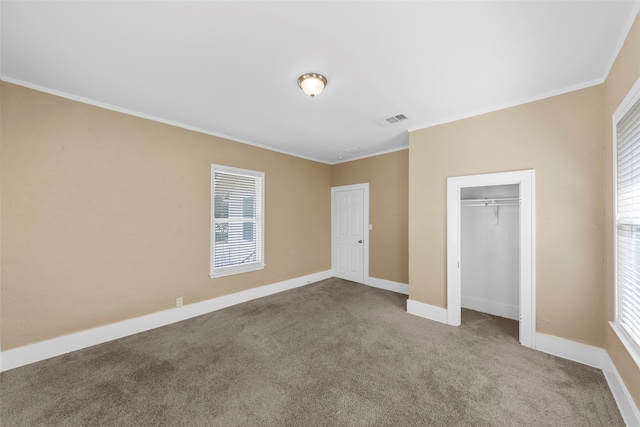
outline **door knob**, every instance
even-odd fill
[[[363,240],[359,240],[358,243],[363,243]]]

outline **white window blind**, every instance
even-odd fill
[[[640,346],[640,100],[635,102],[622,118],[616,124],[617,177],[616,200],[617,257],[616,266],[616,321],[629,336],[636,346]]]
[[[212,231],[211,242],[211,277],[216,277],[256,270],[264,267],[263,258],[263,238],[264,234],[263,209],[264,205],[263,201],[264,173],[227,167],[212,164],[212,210],[211,227]]]

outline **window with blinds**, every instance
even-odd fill
[[[640,348],[640,101],[637,95],[635,101],[627,102],[621,113],[613,116],[622,116],[615,124],[616,166],[616,279],[616,322],[635,346],[636,350]]]
[[[264,268],[263,253],[264,219],[263,215],[264,207],[264,173],[216,165],[212,165],[211,172],[212,209],[211,214],[211,256],[210,277],[217,277],[240,273]]]

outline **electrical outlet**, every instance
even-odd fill
[[[183,305],[183,297],[180,297],[176,298],[176,307],[182,307]]]

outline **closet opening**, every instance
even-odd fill
[[[498,331],[505,336],[518,340],[518,324],[520,317],[520,223],[519,219],[520,203],[519,184],[470,187],[463,187],[460,192],[461,294],[461,324],[472,328],[480,333],[484,330]]]
[[[447,183],[447,323],[454,326],[461,326],[463,306],[466,320],[470,320],[474,316],[500,316],[508,324],[517,326],[517,339],[524,346],[535,348],[536,325],[535,216],[535,170],[530,170],[455,177],[448,177]]]

